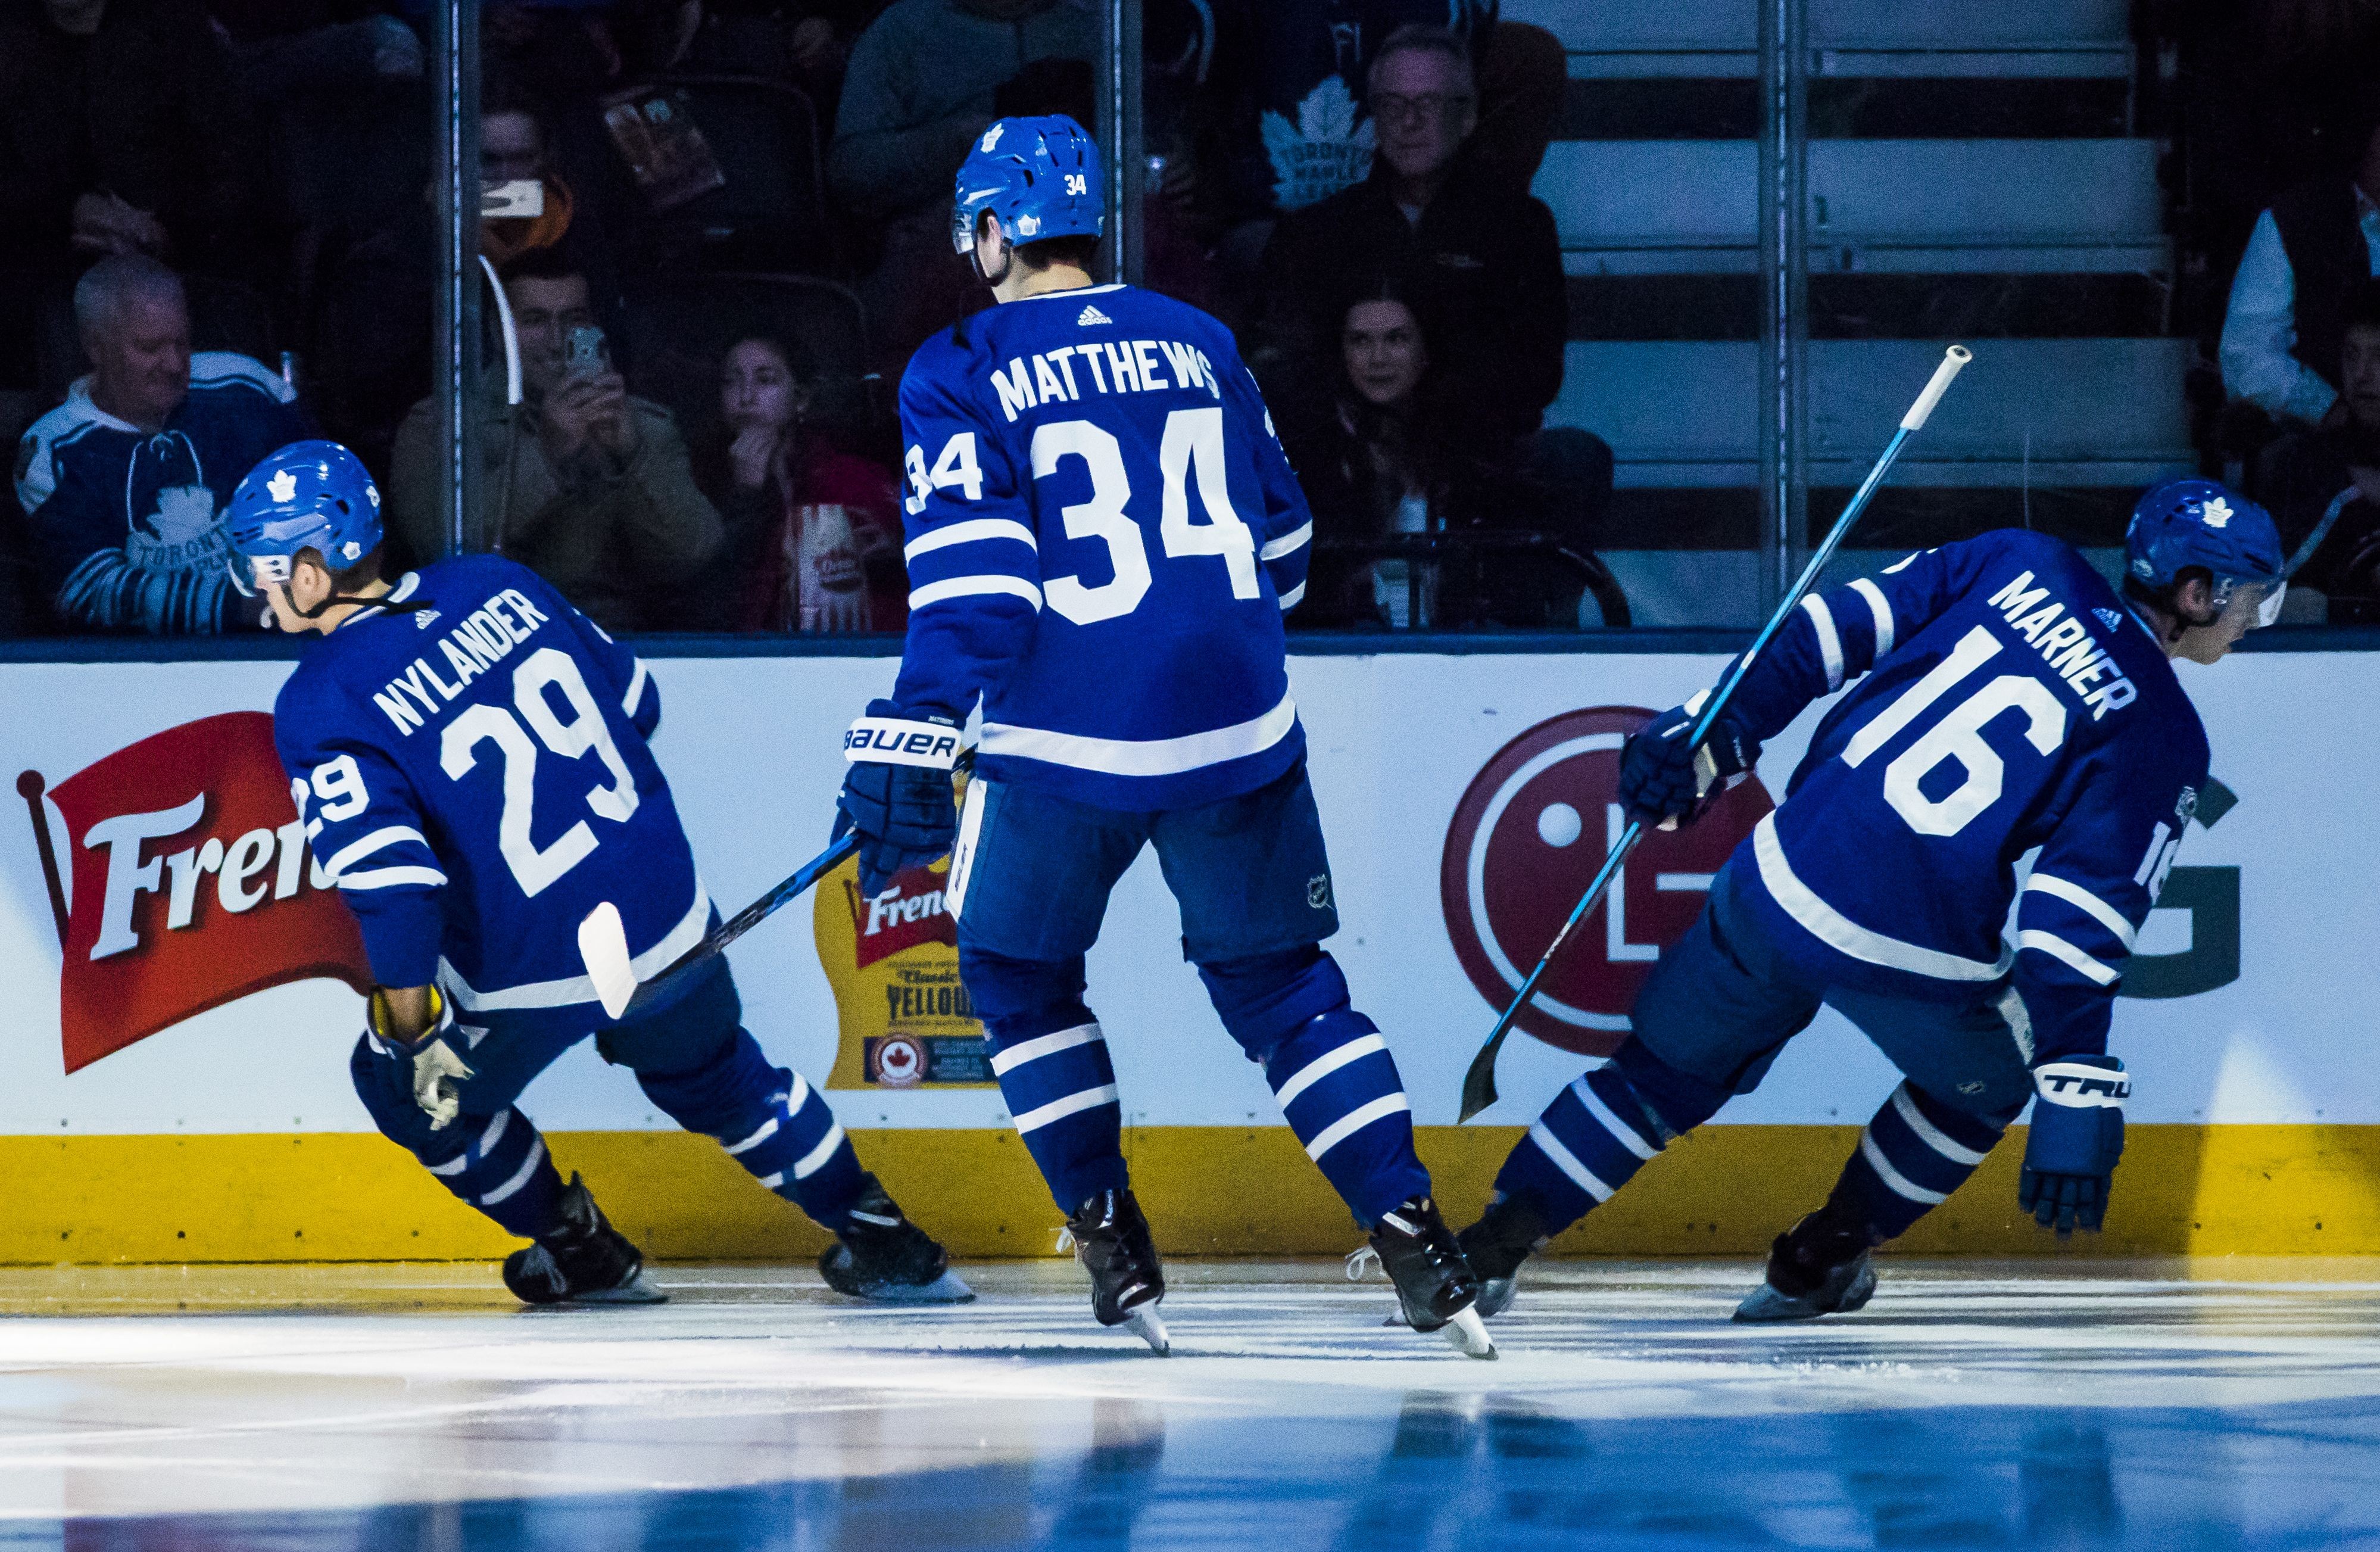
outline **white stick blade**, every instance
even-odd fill
[[[600,903],[580,924],[577,936],[581,955],[598,999],[609,1018],[617,1019],[625,1012],[638,986],[619,912],[612,902]]]

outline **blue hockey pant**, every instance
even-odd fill
[[[1559,1094],[1516,1146],[1497,1179],[1497,1195],[1524,1197],[1552,1233],[1565,1228],[1621,1187],[1669,1142],[1708,1119],[1731,1096],[1753,1091],[1787,1041],[1808,1025],[1822,1005],[1832,1006],[1868,1037],[1906,1076],[1865,1128],[1833,1194],[1836,1205],[1857,1214],[1876,1243],[1900,1235],[1972,1174],[2031,1097],[2032,1085],[2019,1026],[2024,1015],[2012,989],[1995,984],[1962,1000],[1937,1002],[1884,997],[1814,983],[1785,960],[1735,900],[1730,867],[1715,879],[1706,912],[1676,947],[1665,952],[1632,1009],[1632,1032],[1605,1066],[1588,1072]]]
[[[631,1070],[651,1102],[686,1130],[712,1136],[767,1188],[793,1201],[824,1227],[839,1229],[861,1188],[861,1171],[852,1147],[821,1096],[798,1074],[772,1065],[740,1022],[740,1001],[724,960],[717,960],[683,992],[662,1007],[596,1036],[605,1060]],[[516,1234],[532,1238],[555,1228],[560,1181],[540,1134],[515,1102],[531,1080],[593,1029],[557,1029],[551,1016],[528,1021],[486,1012],[472,1014],[451,1040],[473,1074],[460,1082],[460,1115],[438,1130],[412,1097],[412,1060],[366,1034],[356,1046],[350,1067],[357,1091],[383,1134],[411,1151],[452,1193]]]
[[[1181,912],[1184,957],[1196,964],[1224,1027],[1262,1069],[1296,1136],[1361,1222],[1372,1222],[1430,1183],[1413,1146],[1410,1109],[1394,1061],[1376,1025],[1353,1009],[1343,975],[1318,945],[1338,925],[1318,818],[1303,762],[1262,789],[1209,805],[1156,813],[1102,809],[1014,783],[979,781],[971,789],[964,832],[973,848],[958,879],[960,971],[980,1018],[1008,1109],[1061,1209],[1072,1213],[1098,1193],[1127,1184],[1115,1074],[1102,1031],[1085,1000],[1084,956],[1096,940],[1111,891],[1145,845],[1152,845]]]

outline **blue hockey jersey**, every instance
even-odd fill
[[[213,633],[255,618],[227,583],[228,544],[219,520],[239,481],[263,455],[309,432],[283,379],[249,357],[223,351],[192,355],[188,395],[154,436],[110,415],[91,401],[88,378],[75,382],[65,404],[38,419],[20,443],[16,479],[18,502],[28,515],[43,589],[62,616],[81,626],[168,634]]]
[[[1205,804],[1256,789],[1288,769],[1304,751],[1304,736],[1287,685],[1281,612],[1302,597],[1312,523],[1304,499],[1228,330],[1196,309],[1150,291],[1111,285],[1029,297],[971,317],[922,346],[906,370],[900,402],[909,494],[905,503],[911,615],[895,698],[903,708],[965,717],[982,696],[979,771],[1110,808],[1148,811]]]
[[[419,612],[362,610],[310,649],[277,697],[274,736],[312,849],[359,921],[376,979],[392,987],[441,983],[468,1025],[475,1012],[552,1011],[588,1029],[601,1020],[576,941],[578,924],[602,900],[618,906],[638,975],[649,976],[701,939],[711,912],[665,781],[646,743],[660,716],[660,696],[644,665],[527,569],[502,557],[468,555],[404,576],[390,600],[431,604]]]
[[[2031,1061],[2104,1051],[2115,990],[2136,936],[2167,877],[2208,774],[2205,732],[2156,640],[2111,588],[2067,544],[2037,534],[2009,529],[1918,554],[1884,573],[1808,599],[1754,668],[1730,710],[1763,739],[1780,730],[1809,702],[1866,674],[1823,720],[1781,805],[1736,852],[1731,871],[1793,960],[1824,983],[1941,1000],[2012,988],[2002,1007]],[[2018,898],[2018,863],[2040,848]],[[2015,901],[2015,940],[2003,935]]]

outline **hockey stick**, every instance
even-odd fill
[[[1688,734],[1687,747],[1700,746],[1755,660],[1785,624],[1852,527],[1910,436],[1922,428],[1961,369],[1973,358],[1966,348],[1953,345],[1900,423],[1896,432],[1794,584],[1702,709]],[[1586,890],[1512,999],[1468,1069],[1463,1082],[1459,1120],[1466,1122],[1499,1098],[1493,1073],[1501,1046],[1554,959],[1580,922],[1602,899],[1645,831],[1641,821],[1632,818]]]
[[[647,979],[640,980],[634,968],[619,911],[611,901],[601,902],[578,926],[578,946],[598,998],[607,1015],[617,1023],[651,1003],[666,985],[722,952],[729,945],[856,854],[861,841],[856,829],[836,837],[826,849],[708,934],[698,943]],[[962,750],[953,770],[972,769],[974,750]]]

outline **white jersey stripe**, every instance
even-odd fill
[[[460,1009],[469,1012],[502,1012],[564,1007],[598,1000],[591,977],[582,976],[481,991],[469,986],[443,956],[439,964],[439,981]],[[698,879],[693,902],[686,915],[662,940],[631,959],[631,967],[639,980],[647,979],[700,941],[707,928],[711,905],[705,889]]]
[[[444,873],[433,867],[401,866],[362,871],[339,877],[335,881],[337,888],[349,891],[364,891],[414,884],[443,887],[449,880]]]
[[[387,826],[366,834],[322,863],[322,871],[335,881],[343,871],[371,854],[408,840],[428,846],[426,839],[417,828],[404,826]]]
[[[1026,600],[1038,612],[1043,602],[1040,589],[1032,582],[1017,576],[995,574],[985,574],[947,578],[912,590],[908,602],[913,612],[950,599],[990,595],[1010,595]]]
[[[1306,589],[1306,581],[1301,580],[1295,587],[1279,596],[1279,604],[1281,611],[1286,612],[1294,607],[1302,600]]]
[[[1313,524],[1310,520],[1291,532],[1266,543],[1259,551],[1259,560],[1269,562],[1284,557],[1304,546],[1311,540]]]
[[[650,678],[649,667],[641,659],[637,659],[631,680],[624,695],[622,705],[624,711],[632,718],[636,715],[643,698]]]
[[[1031,759],[1108,774],[1142,777],[1173,775],[1259,753],[1278,744],[1297,724],[1293,698],[1286,693],[1275,708],[1260,716],[1234,725],[1170,739],[1140,741],[1105,739],[987,721],[981,727],[979,748],[984,755]]]
[[[1879,661],[1893,650],[1895,639],[1894,617],[1889,600],[1874,581],[1862,576],[1850,584],[1852,590],[1862,595],[1867,601],[1874,618],[1876,640],[1873,661]]]
[[[1825,943],[1857,960],[1937,979],[1964,982],[1998,980],[2014,961],[2015,948],[2004,943],[2002,956],[1997,963],[1986,963],[1925,948],[1872,931],[1841,915],[1806,886],[1791,870],[1776,833],[1774,811],[1760,821],[1753,837],[1761,881],[1779,905],[1803,928]]]
[[[2095,893],[2064,879],[2036,871],[2030,875],[2025,887],[2028,891],[2038,891],[2075,905],[2104,926],[2119,940],[2128,953],[2134,946],[2138,931],[2124,915]]]
[[[2067,964],[2096,984],[2109,987],[2119,979],[2120,972],[2106,964],[2070,941],[2052,933],[2029,928],[2019,933],[2019,948],[2043,952]]]
[[[1813,592],[1803,597],[1801,607],[1809,615],[1814,624],[1829,691],[1839,689],[1843,682],[1844,664],[1839,631],[1829,608],[1822,597]]]
[[[949,524],[930,530],[906,545],[904,553],[906,560],[914,561],[920,556],[953,545],[1002,540],[1020,542],[1038,552],[1038,543],[1033,531],[1021,522],[1003,518],[980,518]]]

